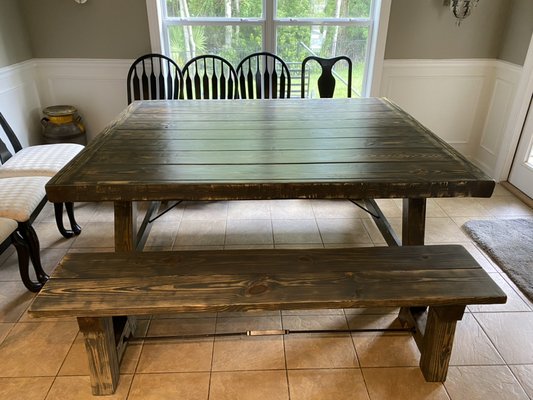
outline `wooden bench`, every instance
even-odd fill
[[[53,317],[76,316],[84,337],[89,358],[92,390],[95,395],[112,394],[117,386],[121,348],[117,350],[112,317],[124,315],[133,316],[174,313],[369,307],[393,306],[401,307],[399,318],[405,327],[414,328],[414,336],[421,353],[420,367],[427,381],[445,381],[453,342],[456,322],[462,318],[466,304],[506,303],[506,296],[464,248],[456,245],[337,249],[267,250],[246,250],[67,254],[31,306],[29,313],[35,317]]]

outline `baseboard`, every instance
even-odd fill
[[[507,181],[501,181],[503,182],[499,182],[499,184],[510,192],[529,207],[533,209],[533,199],[531,198],[523,192]]]

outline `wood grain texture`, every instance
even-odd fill
[[[47,191],[49,199],[56,202],[73,201],[208,200],[311,198],[415,198],[468,196],[490,197],[495,184],[492,180],[453,149],[398,107],[386,99],[365,98],[361,99],[299,99],[196,101],[149,101],[135,102],[78,155],[75,160],[49,181]]]
[[[36,316],[86,316],[141,315],[180,312],[200,312],[321,308],[341,308],[383,306],[442,306],[506,302],[506,296],[462,246],[407,246],[393,247],[349,249],[285,250],[239,250],[168,252],[67,254],[30,308],[30,314]]]
[[[90,373],[92,392],[95,395],[106,395],[113,394],[118,383],[120,373],[119,370],[119,362],[114,341],[113,323],[111,318],[83,318],[78,318],[78,323],[80,330],[84,336],[86,352],[88,357]]]
[[[420,368],[427,382],[444,382],[446,378],[450,359],[452,351],[456,325],[457,320],[461,319],[465,306],[460,307],[440,308],[429,308],[425,330],[423,344],[421,349]],[[449,309],[457,314],[446,317],[446,313]]]
[[[402,245],[423,245],[424,243],[426,208],[426,199],[422,198],[411,198],[407,199],[403,199],[402,216]]]

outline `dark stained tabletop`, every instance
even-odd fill
[[[143,101],[133,103],[71,162],[47,184],[48,199],[53,202],[85,201],[192,200],[315,198],[369,198],[490,197],[494,188],[494,181],[396,105],[385,99],[364,98],[360,99],[270,100],[201,100]]]

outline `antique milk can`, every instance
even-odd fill
[[[86,135],[85,128],[75,107],[68,105],[58,105],[48,107],[43,110],[44,117],[40,120],[43,127],[43,134],[45,143],[49,144],[58,143],[75,143],[85,145],[86,143]]]

